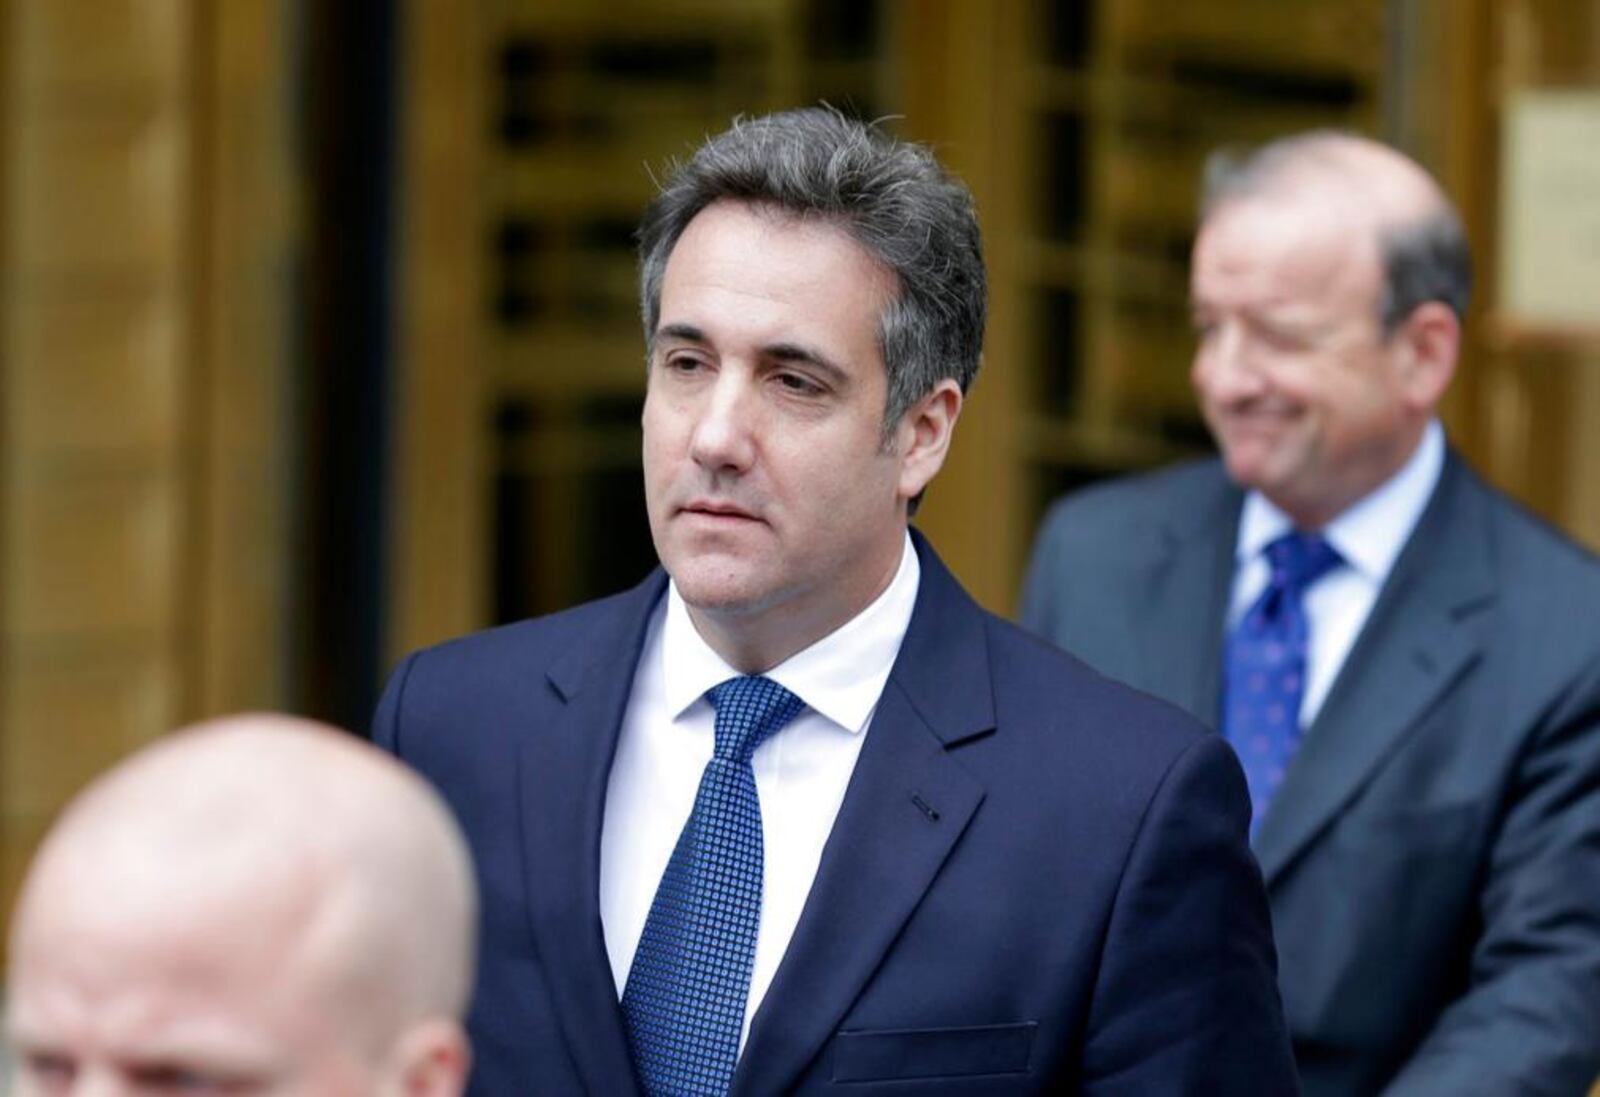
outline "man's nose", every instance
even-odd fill
[[[1237,324],[1222,324],[1203,336],[1197,349],[1193,372],[1194,383],[1209,399],[1225,402],[1248,399],[1261,394],[1264,389],[1264,378],[1258,363],[1254,361],[1247,339]]]
[[[736,370],[724,370],[707,394],[699,409],[691,440],[691,455],[696,462],[710,471],[728,471],[741,472],[749,468],[755,457],[758,408],[758,396],[750,382]]]
[[[79,1072],[69,1090],[70,1097],[127,1097],[135,1090],[113,1069],[86,1069]]]

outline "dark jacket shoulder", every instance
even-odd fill
[[[412,653],[408,660],[426,662],[434,671],[455,674],[477,668],[498,666],[513,658],[522,674],[560,660],[576,649],[587,647],[587,642],[617,631],[619,623],[641,624],[665,589],[665,575],[658,569],[634,588],[546,615],[513,622],[457,637]]]
[[[1176,706],[1101,673],[1081,659],[1017,625],[984,611],[989,641],[997,717],[1002,724],[1009,718],[1038,722],[1083,734],[1103,735],[1119,739],[1125,747],[1128,728],[1138,728],[1141,749],[1155,755],[1186,750],[1197,739],[1210,736],[1206,728]]]
[[[1529,656],[1557,664],[1600,658],[1600,632],[1593,625],[1600,617],[1600,557],[1504,493],[1487,484],[1462,463],[1458,473],[1463,479],[1462,490],[1481,497],[1486,509],[1492,567],[1504,632],[1514,633]]]
[[[1202,458],[1155,470],[1102,481],[1060,497],[1049,507],[1042,528],[1047,536],[1069,534],[1071,526],[1081,524],[1084,528],[1133,525],[1154,522],[1168,523],[1191,510],[1202,509],[1229,494],[1238,494],[1227,478],[1219,459]]]

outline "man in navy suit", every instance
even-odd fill
[[[375,715],[375,738],[435,781],[470,834],[485,898],[481,962],[471,1018],[477,1094],[850,1092],[1280,1094],[1294,1091],[1262,884],[1246,843],[1248,800],[1236,759],[1189,716],[1113,683],[975,606],[907,519],[942,463],[981,349],[986,283],[971,196],[925,152],[824,109],[747,120],[709,141],[670,177],[641,225],[642,301],[649,355],[642,438],[647,510],[662,567],[631,592],[412,654],[396,672]]]
[[[1024,621],[1093,665],[1215,723],[1241,752],[1257,802],[1256,850],[1269,888],[1286,1011],[1307,1097],[1579,1094],[1600,1073],[1600,562],[1477,478],[1447,443],[1434,413],[1454,370],[1471,273],[1464,231],[1445,197],[1421,168],[1390,148],[1344,134],[1313,133],[1284,139],[1214,171],[1191,267],[1198,343],[1192,378],[1222,457],[1092,489],[1058,504],[1041,533],[1024,599]],[[1285,547],[1323,545],[1302,571]]]

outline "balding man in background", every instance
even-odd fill
[[[7,1015],[15,1095],[211,1093],[242,1097],[453,1097],[464,1089],[470,1053],[460,1023],[471,981],[476,901],[465,844],[437,797],[399,764],[358,740],[322,726],[282,717],[250,716],[223,720],[169,737],[135,755],[80,794],[48,836],[28,874],[11,929]]]
[[[1213,164],[1192,266],[1192,307],[1199,340],[1192,378],[1222,458],[1093,489],[1059,503],[1043,526],[1024,594],[1024,622],[1109,674],[1182,705],[1226,735],[1244,762],[1255,808],[1253,843],[1269,887],[1284,1001],[1306,1094],[1577,1094],[1600,1072],[1600,563],[1476,478],[1447,443],[1434,413],[1454,371],[1471,275],[1461,223],[1432,178],[1394,150],[1347,134],[1317,133],[1281,140],[1242,160]]]

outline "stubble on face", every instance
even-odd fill
[[[900,455],[883,446],[882,417],[888,389],[877,338],[878,319],[892,289],[892,277],[838,226],[735,203],[716,203],[686,228],[667,264],[643,422],[647,499],[657,552],[700,624],[722,629],[724,641],[763,636],[755,646],[768,654],[797,650],[858,613],[892,578],[904,537],[905,501],[899,494]]]

